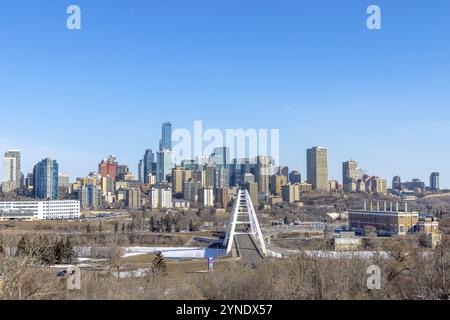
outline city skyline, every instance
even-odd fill
[[[104,167],[107,163],[116,164],[117,168],[124,167],[128,170],[126,173],[130,173],[140,181],[144,183],[148,183],[148,174],[150,173],[159,180],[164,181],[166,175],[171,173],[173,168],[181,166],[184,161],[195,161],[195,159],[176,159],[175,163],[170,162],[170,169],[164,170],[166,174],[163,174],[158,178],[159,170],[163,170],[158,168],[157,159],[150,149],[146,149],[144,155],[143,159],[138,160],[135,170],[129,169],[134,167],[134,165],[118,160],[116,155],[110,155],[102,158],[97,166],[97,170],[89,170],[82,174],[73,176],[64,172],[59,171],[59,175],[67,177],[72,182],[87,176],[91,173],[96,173],[100,176],[111,176],[111,172],[105,173],[109,170]],[[314,146],[305,150],[306,160],[305,170],[299,172],[297,168],[292,168],[282,163],[275,164],[274,168],[279,168],[280,172],[272,174],[280,174],[282,169],[289,169],[288,173],[299,173],[305,177],[303,181],[315,184],[313,176],[317,166],[312,164],[310,170],[308,170],[308,164],[310,153],[317,150],[321,150],[325,151],[324,157],[322,161],[325,166],[325,170],[322,175],[322,187],[318,188],[324,191],[328,188],[328,181],[337,181],[345,190],[345,176],[349,173],[344,173],[349,167],[349,163],[353,163],[356,167],[359,163],[353,159],[346,160],[341,162],[341,176],[337,179],[328,173],[328,180],[325,176],[329,166],[328,148],[321,146]],[[443,187],[440,178],[440,172],[433,171],[426,178],[422,179],[421,177],[415,176],[413,178],[401,177],[402,181],[412,181],[417,180],[434,190],[447,189],[446,187]],[[214,152],[209,155],[205,155],[209,160],[204,164],[205,170],[212,163],[215,165],[222,166],[221,161],[217,162],[217,154]],[[11,152],[19,154],[19,167],[22,166],[22,154],[21,150],[15,149],[10,149],[5,152],[4,162],[9,158],[7,157]],[[259,159],[264,158],[270,159],[270,157],[263,155],[256,155],[258,156],[242,159],[245,160],[253,160],[256,168],[258,168]],[[391,177],[381,177],[387,181],[387,187],[395,189],[392,182],[400,175],[395,175]],[[360,172],[359,175],[367,174],[370,177],[379,177],[375,173],[355,167]],[[148,165],[154,164],[155,168],[151,169],[147,168],[144,169],[144,161],[149,156],[149,161]],[[218,147],[214,150],[220,150],[221,153],[228,152],[226,147]],[[34,169],[28,172],[26,171],[20,171],[26,178],[28,174],[33,174]],[[161,149],[157,154],[172,153],[167,149]],[[236,158],[232,159],[228,159],[228,164],[232,164],[234,160],[239,160]],[[114,179],[118,173],[116,173],[116,166],[112,175]],[[267,178],[269,181],[272,175],[268,172]],[[268,191],[268,185],[261,188]],[[308,171],[311,175],[310,179],[307,179]],[[44,157],[44,160],[49,159],[54,160],[50,157]],[[433,176],[437,176],[437,180],[433,181]],[[141,164],[142,169],[145,174],[141,175]],[[228,158],[222,154],[220,158]],[[257,176],[260,169],[257,169]],[[152,158],[156,162],[151,162]],[[166,162],[162,159],[162,163]],[[5,171],[4,178],[5,180]]]
[[[30,172],[34,164],[46,157],[57,159],[62,173],[70,174],[71,180],[95,170],[97,162],[112,152],[138,176],[137,164],[148,147],[157,153],[162,122],[170,120],[175,128],[191,128],[194,120],[202,120],[208,128],[280,128],[280,163],[306,176],[306,148],[323,144],[328,150],[329,177],[341,181],[342,162],[353,159],[367,172],[387,179],[390,186],[392,177],[399,175],[406,181],[417,177],[428,183],[430,172],[440,172],[440,188],[449,188],[447,138],[450,134],[450,112],[448,108],[450,75],[447,59],[450,47],[446,39],[449,32],[446,14],[450,9],[449,1],[437,1],[430,7],[426,1],[406,2],[377,1],[383,12],[383,29],[371,32],[365,26],[368,1],[339,3],[324,1],[285,1],[281,4],[256,1],[199,2],[187,4],[177,0],[175,4],[117,1],[113,6],[105,1],[77,1],[83,12],[83,30],[69,32],[65,27],[67,3],[34,3],[16,1],[1,10],[0,37],[8,40],[8,45],[0,54],[2,65],[0,103],[4,120],[1,130],[0,150],[20,149],[22,153],[22,172]]]

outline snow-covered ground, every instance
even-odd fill
[[[225,256],[226,250],[222,249],[210,248],[184,247],[124,247],[125,253],[123,257],[128,257],[158,252],[161,252],[164,257],[170,259],[176,259],[199,258],[205,258]]]

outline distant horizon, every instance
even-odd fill
[[[194,121],[202,120],[206,128],[227,129],[280,129],[280,164],[299,171],[306,180],[306,149],[320,144],[328,149],[329,178],[342,182],[342,162],[352,159],[368,174],[386,179],[390,187],[397,174],[406,182],[418,177],[428,185],[431,172],[439,172],[441,189],[450,188],[448,137],[450,133],[450,51],[448,14],[450,7],[449,0],[424,1],[353,0],[349,1],[303,0],[261,1],[257,0],[181,1],[116,0],[36,1],[17,0],[0,6],[0,37],[6,44],[0,53],[0,105],[3,121],[0,130],[0,153],[17,148],[21,150],[23,174],[31,172],[34,164],[46,157],[57,159],[61,171],[73,179],[97,170],[98,163],[109,154],[113,154],[137,176],[137,166],[146,149],[158,150],[162,122],[170,121],[174,128],[192,129]],[[67,7],[73,3],[81,8],[81,30],[67,29]],[[381,8],[382,30],[369,30],[367,8],[374,3]]]

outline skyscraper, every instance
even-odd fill
[[[214,149],[214,151],[211,156],[211,162],[216,164],[216,166],[227,168],[230,163],[230,149],[226,147],[219,147]]]
[[[3,170],[3,179],[2,192],[10,192],[20,188],[21,174],[20,170],[21,164],[21,158],[20,151],[15,150],[11,150],[4,153]]]
[[[143,168],[144,180],[141,182],[148,183],[148,178],[149,174],[157,175],[156,174],[156,172],[154,170],[155,156],[152,150],[151,149],[147,149],[145,152],[143,160]]]
[[[36,198],[41,199],[58,200],[58,165],[57,161],[47,158],[38,163],[34,167],[34,193]]]
[[[257,159],[256,169],[256,173],[255,177],[258,184],[258,192],[261,193],[267,193],[271,190],[269,190],[270,167],[270,161],[269,157],[265,156],[258,156]]]
[[[402,190],[403,186],[401,181],[401,177],[399,176],[395,176],[393,179],[392,184],[392,188],[398,190]]]
[[[144,161],[143,159],[139,161],[138,166],[138,178],[141,183],[145,183],[145,176],[144,165]]]
[[[439,179],[440,174],[437,172],[433,172],[430,177],[430,189],[433,191],[438,191],[440,190]]]
[[[160,151],[157,154],[157,181],[160,182],[168,182],[167,178],[171,173],[172,169],[175,167],[174,158],[173,152],[167,149]]]
[[[166,122],[162,124],[162,136],[160,144],[160,151],[167,150],[173,151],[172,150],[172,126],[170,122]]]
[[[327,149],[322,147],[317,146],[307,150],[307,179],[310,184],[312,184],[313,190],[319,191],[328,192],[329,187],[328,182],[328,168],[327,153]]]

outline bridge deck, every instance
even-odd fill
[[[237,234],[235,237],[236,244],[239,251],[239,254],[242,260],[246,264],[255,264],[262,261],[263,258],[254,241],[249,234]]]

